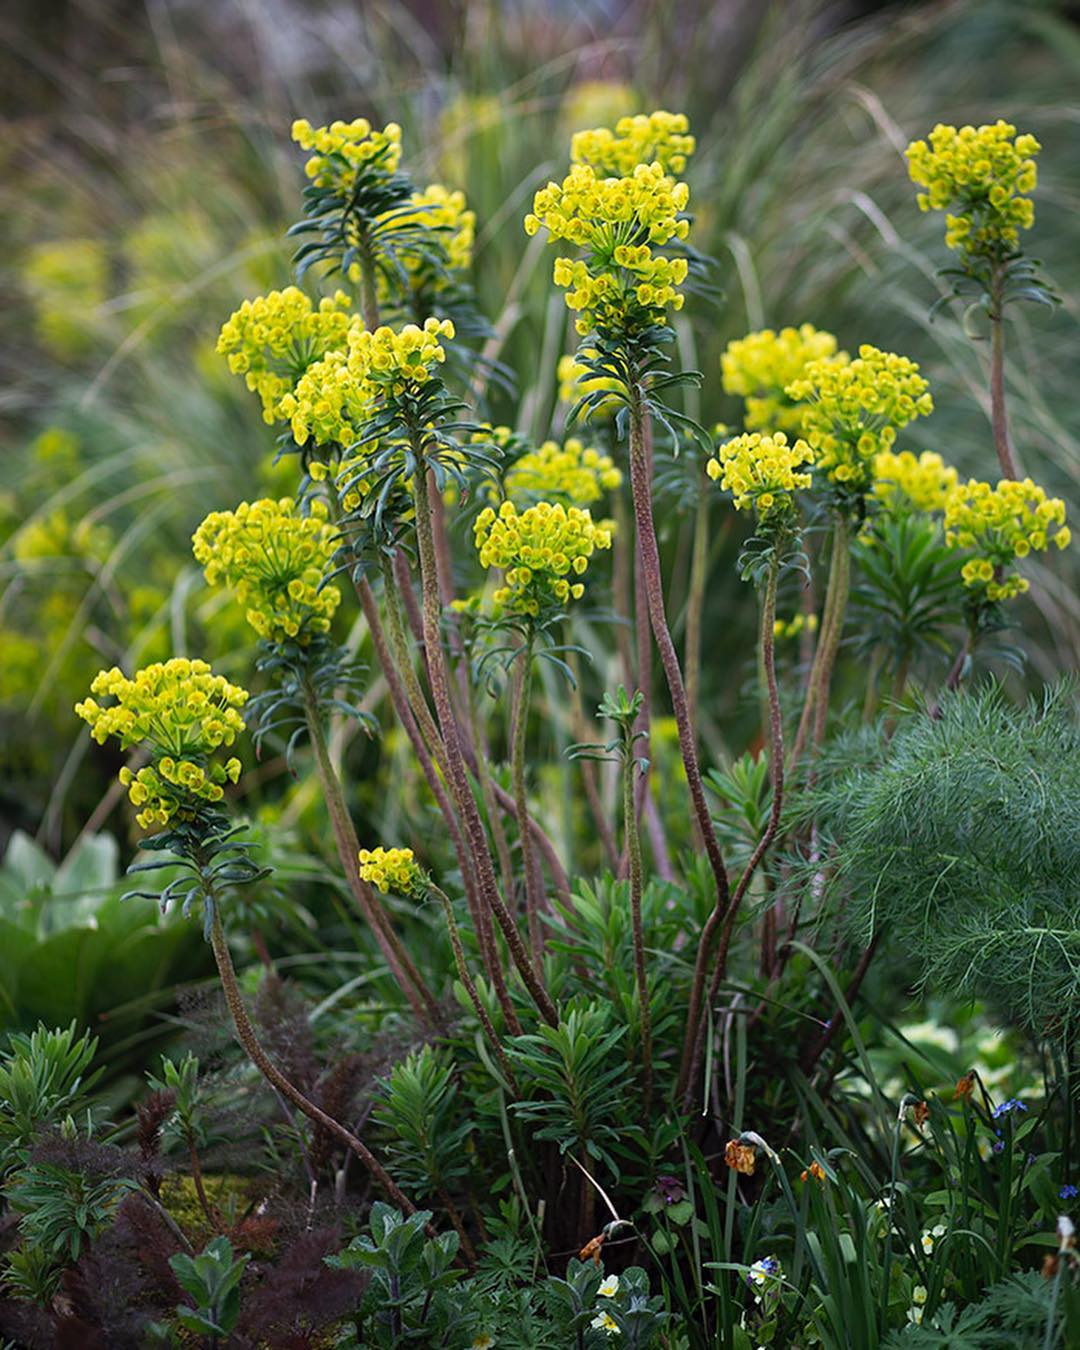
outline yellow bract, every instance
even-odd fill
[[[667,308],[681,309],[684,299],[679,289],[689,270],[685,257],[666,258],[653,250],[688,236],[689,222],[680,216],[688,204],[689,188],[666,175],[660,163],[638,164],[630,176],[601,178],[590,165],[575,164],[561,184],[552,182],[535,194],[533,212],[525,217],[525,231],[531,235],[546,227],[551,241],[566,240],[587,252],[585,258],[558,257],[554,265],[554,281],[567,290],[566,305],[583,316],[576,321],[578,332],[587,333],[594,326],[619,330],[631,318],[657,324],[664,321]]]
[[[386,849],[380,846],[373,849],[361,849],[358,854],[360,875],[363,880],[383,892],[396,894],[407,897],[416,894],[422,889],[423,873],[416,861],[413,851],[407,848],[396,848]]]
[[[773,626],[774,639],[791,639],[805,631],[812,633],[817,631],[818,623],[817,614],[800,612],[793,616],[790,620],[776,619]]]
[[[140,826],[167,825],[173,817],[190,818],[204,805],[221,801],[225,781],[236,782],[242,765],[234,756],[223,764],[210,758],[220,746],[231,746],[245,724],[239,711],[250,697],[245,690],[212,673],[205,661],[177,658],[142,668],[130,680],[117,668],[99,672],[91,686],[91,695],[116,699],[114,704],[102,708],[93,696],[75,705],[75,712],[90,725],[92,737],[101,745],[110,735],[118,738],[125,749],[144,741],[153,752],[153,763],[134,773],[126,767],[120,771],[120,781],[128,787],[132,803],[142,808],[137,817]]]
[[[974,555],[962,566],[964,585],[975,590],[983,590],[988,601],[1004,600],[1028,590],[1028,581],[1012,570],[1015,560],[1048,548],[1050,541],[1062,550],[1070,543],[1071,533],[1065,522],[1065,503],[1059,498],[1048,498],[1045,491],[1028,478],[1021,481],[1002,479],[994,489],[987,483],[972,479],[951,489],[945,504],[946,544],[969,551]]]
[[[504,480],[507,495],[514,499],[542,497],[548,500],[559,500],[568,505],[586,506],[601,499],[605,492],[616,489],[621,485],[622,475],[611,457],[585,445],[580,439],[570,437],[561,447],[556,441],[546,441],[538,448],[522,455],[509,469]]]
[[[893,511],[913,507],[919,510],[933,512],[943,510],[948,493],[959,481],[956,469],[944,463],[940,455],[930,451],[922,452],[917,458],[910,450],[897,454],[891,451],[883,451],[876,456],[874,462],[874,495]]]
[[[606,127],[576,132],[571,141],[571,163],[588,165],[601,173],[622,176],[632,174],[637,165],[658,162],[666,174],[679,174],[685,171],[687,161],[696,148],[695,138],[690,134],[687,116],[659,110],[647,115],[624,116],[618,120],[613,131]]]
[[[934,409],[927,382],[918,374],[919,366],[907,358],[863,344],[856,359],[846,363],[829,359],[810,362],[803,377],[787,387],[788,397],[808,405],[803,411],[803,432],[814,451],[815,468],[825,471],[830,481],[863,493],[872,485],[876,455],[892,448],[898,430],[919,416],[929,414]]]
[[[721,488],[732,492],[736,509],[755,509],[760,520],[777,520],[791,508],[794,491],[811,486],[811,473],[798,471],[800,466],[812,463],[815,455],[805,439],[790,445],[783,431],[770,435],[753,432],[732,439],[719,447],[714,458],[710,458],[706,465],[706,472],[714,481],[719,479]]]
[[[297,119],[292,126],[292,138],[303,149],[316,152],[305,163],[305,172],[318,187],[335,187],[344,193],[354,185],[359,168],[375,163],[389,175],[397,171],[401,153],[401,127],[391,122],[381,131],[374,130],[367,119],[359,118],[347,123],[339,120],[326,127],[313,128],[306,119]]]
[[[725,392],[742,397],[745,403],[745,424],[748,431],[780,431],[796,434],[801,430],[803,405],[792,400],[785,391],[789,385],[803,377],[809,362],[831,358],[846,362],[847,354],[837,352],[837,340],[832,334],[805,323],[798,327],[785,327],[778,332],[767,328],[730,342],[721,359],[722,381]]]
[[[327,504],[318,500],[312,501],[309,515],[300,515],[292,498],[241,503],[235,511],[213,512],[204,519],[193,537],[193,551],[210,585],[226,584],[245,608],[247,620],[261,638],[272,641],[294,640],[306,645],[313,636],[327,632],[342,595],[336,586],[320,586],[336,547],[336,532],[327,520]]]
[[[611,547],[611,531],[593,521],[588,510],[542,502],[519,513],[513,502],[505,501],[497,511],[485,507],[474,524],[474,537],[482,567],[503,569],[505,584],[494,592],[494,602],[508,612],[537,617],[543,608],[582,597],[584,586],[567,578],[584,574],[594,550]]]
[[[911,180],[928,190],[917,195],[920,210],[957,208],[946,217],[946,245],[969,255],[995,256],[1003,245],[1013,249],[1019,240],[1019,229],[1032,227],[1035,207],[1028,196],[1036,187],[1037,171],[1034,157],[1041,147],[1032,134],[1016,135],[1016,127],[1000,119],[993,125],[955,127],[938,123],[930,134],[929,143],[920,139],[909,144],[907,155]]]
[[[216,350],[227,357],[231,372],[244,375],[247,387],[261,397],[264,421],[287,420],[290,415],[284,402],[304,372],[328,352],[345,348],[350,325],[358,324],[358,318],[348,313],[351,300],[340,290],[333,297],[320,300],[317,307],[299,288],[292,286],[244,302],[222,328]]]

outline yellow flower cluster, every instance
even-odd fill
[[[1028,581],[1009,569],[1032,551],[1045,551],[1052,541],[1060,550],[1068,546],[1072,535],[1065,523],[1065,505],[1061,499],[1050,497],[1029,478],[1022,481],[1003,479],[992,489],[989,483],[972,479],[951,489],[945,504],[946,545],[970,551],[975,555],[962,566],[964,585],[974,590],[983,590],[988,601],[1005,600],[1028,590]]]
[[[119,779],[128,789],[132,803],[143,808],[137,817],[141,826],[166,825],[176,816],[190,818],[205,804],[221,801],[225,781],[237,782],[241,766],[235,756],[223,764],[209,759],[220,746],[231,746],[244,725],[240,710],[248,699],[247,691],[212,673],[207,662],[176,658],[142,668],[130,680],[117,668],[99,672],[91,686],[91,695],[114,698],[116,702],[104,708],[92,696],[74,706],[77,714],[90,725],[92,738],[102,745],[109,736],[116,736],[124,749],[145,741],[154,753],[153,763],[134,774],[125,766]]]
[[[609,456],[592,447],[587,447],[580,439],[571,437],[561,447],[556,441],[546,441],[541,446],[522,455],[509,469],[505,478],[506,495],[516,500],[541,497],[547,500],[558,500],[566,504],[586,506],[601,499],[605,492],[617,489],[622,484],[622,474]]]
[[[837,340],[832,334],[805,323],[796,328],[787,326],[778,332],[767,328],[730,342],[721,357],[722,383],[726,393],[743,398],[745,403],[745,425],[748,431],[780,431],[796,434],[801,432],[803,405],[791,399],[785,391],[789,385],[802,378],[810,361],[831,359],[846,360],[846,354],[837,352]]]
[[[593,521],[589,510],[542,502],[519,513],[513,502],[505,501],[497,512],[489,506],[480,513],[474,525],[475,542],[482,566],[502,568],[505,584],[494,592],[494,603],[513,613],[537,617],[543,608],[582,597],[584,585],[566,578],[583,574],[594,551],[611,547],[611,531]]]
[[[43,516],[31,519],[12,538],[12,553],[18,562],[65,557],[104,562],[109,556],[115,544],[114,536],[108,526],[93,523],[86,519],[74,523],[62,507]]]
[[[606,127],[574,133],[571,144],[571,163],[589,165],[599,173],[621,176],[631,175],[637,165],[658,162],[665,173],[676,175],[685,171],[688,158],[693,154],[696,146],[695,138],[690,134],[687,116],[658,110],[652,113],[621,117],[616,123],[614,133]]]
[[[811,486],[811,473],[798,471],[802,465],[811,464],[815,458],[810,445],[802,439],[790,445],[783,431],[770,435],[754,432],[736,437],[719,447],[715,456],[707,461],[706,472],[711,479],[720,481],[721,488],[732,492],[736,509],[755,509],[760,521],[776,522],[792,507],[794,491]]]
[[[223,326],[217,342],[217,352],[227,357],[231,373],[244,375],[248,389],[259,394],[266,423],[289,419],[284,403],[305,371],[328,352],[345,349],[349,329],[359,321],[347,312],[351,303],[346,293],[339,291],[333,297],[320,300],[317,307],[295,285],[244,302]]]
[[[897,454],[891,451],[882,451],[874,458],[874,495],[893,511],[914,508],[921,511],[932,512],[943,510],[948,493],[957,485],[958,477],[956,469],[944,463],[940,455],[930,451],[924,451],[917,457],[909,450]]]
[[[876,455],[893,447],[898,429],[934,409],[927,382],[918,374],[919,366],[907,358],[863,344],[856,359],[846,363],[829,359],[810,362],[803,377],[787,387],[790,398],[808,405],[803,412],[803,432],[815,452],[815,467],[826,473],[830,481],[862,493],[872,485]]]
[[[596,377],[589,375],[587,368],[570,353],[560,357],[557,367],[557,378],[559,382],[558,396],[560,401],[572,407],[586,394],[601,390],[618,390],[622,386],[616,378]],[[594,418],[613,415],[619,405],[619,401],[613,398],[601,401],[591,409],[590,416]],[[583,354],[593,355],[591,349]]]
[[[813,613],[807,614],[802,611],[793,616],[790,620],[776,619],[773,626],[773,631],[775,639],[791,639],[796,637],[804,631],[811,633],[817,632],[818,622],[817,615]]]
[[[81,356],[93,347],[108,292],[108,261],[102,242],[92,239],[68,239],[63,241],[37,244],[28,254],[23,265],[23,276],[33,304],[37,335],[50,352],[64,359]]]
[[[554,263],[554,282],[567,290],[566,306],[581,315],[575,325],[582,335],[596,326],[619,329],[631,316],[652,323],[664,322],[666,308],[680,309],[685,298],[678,289],[689,271],[685,257],[668,258],[654,253],[653,249],[687,237],[690,222],[680,216],[689,201],[689,187],[668,177],[659,163],[637,165],[631,176],[600,178],[589,165],[575,164],[561,184],[552,182],[535,194],[533,212],[525,216],[525,231],[532,236],[545,226],[552,241],[564,239],[586,251],[587,259],[559,258]]]
[[[351,122],[335,121],[328,127],[313,128],[306,119],[297,119],[292,126],[292,138],[303,150],[315,151],[305,164],[305,173],[318,187],[336,187],[342,194],[352,188],[361,169],[373,164],[390,174],[397,171],[401,153],[401,127],[391,122],[381,131],[374,130],[367,119],[357,118]]]
[[[206,517],[193,536],[193,550],[209,585],[224,584],[234,591],[236,600],[245,607],[247,621],[262,638],[276,643],[291,639],[307,644],[313,636],[327,632],[342,595],[336,586],[319,587],[336,548],[336,532],[327,520],[327,505],[319,500],[312,501],[309,515],[300,515],[292,498],[241,503],[235,511],[215,512]]]
[[[446,255],[446,266],[452,270],[464,270],[470,266],[475,235],[475,213],[467,208],[465,194],[461,191],[451,191],[441,184],[431,184],[422,191],[415,192],[411,198],[412,205],[417,208],[416,212],[395,215],[395,225],[418,224],[437,231],[437,237]],[[407,256],[404,264],[411,269],[416,263]]]
[[[454,328],[451,320],[428,318],[422,328],[411,323],[398,330],[382,325],[373,332],[354,326],[347,334],[347,352],[333,351],[309,367],[297,383],[294,391],[281,400],[280,409],[290,422],[295,441],[302,446],[311,438],[319,445],[334,441],[347,446],[356,439],[356,430],[368,415],[381,391],[396,396],[427,383],[433,376],[435,367],[446,360],[440,337],[453,338]]]
[[[423,873],[416,861],[413,851],[407,848],[394,848],[386,849],[380,846],[373,849],[361,849],[358,854],[360,875],[363,880],[383,892],[408,897],[416,894],[423,889]]]
[[[946,215],[946,246],[972,256],[995,256],[1003,245],[1010,249],[1018,244],[1019,230],[1032,227],[1035,207],[1027,195],[1036,188],[1037,171],[1034,158],[1041,146],[1032,134],[1016,135],[1016,127],[1000,119],[993,125],[955,127],[939,124],[931,131],[928,144],[923,139],[912,142],[906,151],[911,180],[928,190],[918,193],[917,201],[921,210],[956,208],[956,213]]]

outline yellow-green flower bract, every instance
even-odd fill
[[[214,512],[206,517],[193,536],[193,550],[209,585],[227,585],[245,610],[247,621],[262,638],[275,642],[293,640],[303,644],[328,631],[341,598],[338,587],[321,584],[336,547],[336,531],[328,524],[326,503],[314,499],[306,516],[300,514],[292,498],[241,503],[234,511]]]
[[[774,638],[782,640],[794,638],[804,631],[811,633],[817,632],[818,622],[817,614],[812,613],[797,612],[791,619],[786,621],[781,618],[774,619],[773,630]]]
[[[602,498],[605,492],[617,489],[622,484],[622,475],[611,457],[571,436],[560,446],[556,441],[550,440],[520,456],[507,471],[504,481],[506,495],[517,503],[538,498],[562,502],[566,505],[588,506]]]
[[[525,217],[525,231],[532,236],[545,227],[551,241],[565,240],[583,250],[584,258],[559,257],[554,264],[554,282],[567,290],[566,305],[580,315],[575,324],[582,335],[594,327],[619,332],[630,322],[663,323],[668,308],[681,309],[685,298],[677,288],[685,281],[689,265],[684,257],[668,258],[654,251],[676,240],[686,240],[690,223],[680,216],[689,202],[689,187],[668,177],[659,163],[639,164],[630,176],[600,178],[590,165],[575,164],[561,184],[552,182],[535,194],[533,212]]]
[[[745,407],[745,426],[748,431],[782,431],[797,435],[802,429],[803,404],[792,400],[786,392],[788,385],[803,377],[809,362],[828,359],[847,360],[847,353],[838,353],[836,336],[805,323],[798,327],[785,327],[778,332],[767,328],[730,342],[721,358],[722,382],[725,392],[743,398]]]
[[[370,414],[377,400],[384,395],[398,396],[416,390],[433,378],[437,366],[446,360],[441,338],[454,338],[454,326],[450,320],[429,318],[422,327],[410,323],[398,330],[382,325],[373,332],[354,326],[347,334],[347,350],[331,352],[307,369],[293,392],[281,400],[281,410],[290,422],[294,438],[302,446],[311,438],[318,444],[336,442],[346,446],[356,440],[359,427]]]
[[[166,826],[173,818],[190,819],[205,805],[220,802],[225,781],[237,782],[242,764],[235,756],[222,763],[212,758],[218,748],[231,746],[245,726],[240,711],[249,698],[247,691],[212,673],[207,662],[178,658],[144,667],[129,679],[117,667],[99,672],[91,684],[91,697],[77,704],[74,711],[90,725],[92,738],[100,744],[114,735],[125,749],[144,742],[152,752],[152,763],[135,773],[126,767],[119,774],[133,804],[142,808],[136,817],[141,827]],[[116,702],[103,708],[95,699],[113,698]]]
[[[244,302],[222,327],[216,350],[227,357],[230,371],[244,376],[248,388],[259,395],[266,423],[289,419],[283,403],[305,371],[328,352],[345,349],[349,328],[359,323],[358,317],[349,313],[350,299],[343,291],[319,301],[317,306],[295,285]]]
[[[753,432],[732,439],[719,447],[714,458],[708,460],[705,471],[714,481],[719,479],[721,488],[732,493],[736,510],[754,509],[760,521],[777,522],[792,508],[794,492],[811,485],[811,473],[799,472],[800,467],[813,462],[814,456],[810,444],[800,439],[790,445],[783,431],[770,435]]]
[[[45,347],[54,354],[66,358],[80,356],[91,349],[95,341],[95,328],[108,294],[108,260],[103,243],[94,239],[69,239],[39,243],[30,250],[23,265],[23,276],[33,304],[37,334]]]
[[[415,859],[413,851],[408,848],[384,848],[380,846],[373,849],[361,849],[358,854],[360,875],[363,880],[383,892],[408,897],[418,895],[423,889],[424,874]]]
[[[829,480],[859,494],[872,487],[876,455],[892,448],[898,430],[920,415],[927,415],[934,409],[927,382],[918,374],[919,366],[907,358],[863,344],[857,358],[847,363],[829,359],[810,362],[802,378],[787,386],[788,397],[805,404],[802,421],[803,434],[814,450],[815,470],[824,473]]]
[[[957,470],[944,462],[939,454],[926,450],[917,457],[909,450],[897,454],[891,451],[882,451],[874,458],[874,495],[889,509],[895,511],[913,508],[927,512],[942,511],[948,494],[958,481]]]
[[[1061,499],[1050,497],[1029,478],[1020,481],[1001,479],[995,489],[988,483],[972,479],[951,489],[945,503],[946,545],[968,551],[973,555],[961,568],[966,587],[983,593],[988,601],[1004,600],[1027,591],[1029,582],[1011,569],[1017,560],[1034,551],[1045,551],[1051,541],[1063,550],[1071,541],[1071,532],[1065,524],[1065,505]]]
[[[584,585],[571,579],[583,575],[594,551],[611,547],[611,531],[593,521],[589,510],[542,502],[519,513],[513,502],[504,501],[497,512],[491,506],[482,510],[474,525],[474,537],[482,567],[497,567],[504,572],[504,585],[494,592],[494,603],[505,611],[535,618],[547,607],[562,605],[583,595]]]
[[[695,138],[690,134],[687,116],[658,110],[652,113],[621,117],[616,123],[614,131],[606,127],[580,131],[573,135],[571,145],[571,163],[588,165],[599,173],[623,176],[631,175],[637,165],[658,162],[665,173],[676,175],[685,171],[687,161],[696,148]]]
[[[358,170],[374,163],[389,175],[397,171],[401,153],[401,128],[395,123],[388,123],[381,131],[375,130],[366,118],[357,118],[350,122],[335,121],[328,127],[313,128],[306,119],[297,119],[292,126],[292,138],[302,149],[315,151],[305,164],[305,173],[318,187],[334,187],[344,195],[355,183]]]
[[[1020,229],[1030,228],[1034,221],[1034,205],[1027,195],[1036,188],[1037,172],[1035,158],[1041,146],[1032,134],[1016,135],[1016,127],[1000,119],[992,125],[954,127],[938,123],[926,141],[914,140],[907,149],[910,179],[927,190],[916,197],[921,210],[955,208],[946,218],[946,246],[971,256],[997,256],[1003,248],[1010,251],[1017,246]]]

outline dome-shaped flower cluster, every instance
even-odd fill
[[[349,312],[350,298],[342,291],[319,301],[317,307],[299,288],[292,286],[244,302],[222,327],[217,344],[218,353],[227,357],[230,371],[244,376],[247,387],[261,397],[264,421],[289,420],[285,401],[304,372],[328,352],[345,349],[349,328],[360,320]]]
[[[801,431],[803,405],[791,399],[785,391],[789,385],[803,377],[809,362],[833,358],[846,361],[846,354],[837,352],[837,339],[832,334],[805,323],[796,328],[788,326],[778,331],[766,328],[730,342],[721,358],[722,381],[725,392],[743,398],[745,406],[745,423],[747,430],[774,431],[796,434]]]
[[[292,498],[241,503],[234,511],[212,512],[199,526],[193,538],[193,550],[209,585],[227,585],[244,608],[248,622],[263,639],[273,642],[292,640],[306,644],[316,635],[327,632],[342,595],[335,585],[321,585],[336,547],[336,532],[328,522],[326,503],[314,499],[307,515],[300,514]]]
[[[794,492],[811,485],[811,473],[799,471],[801,466],[813,463],[814,456],[810,444],[800,439],[790,445],[783,431],[770,435],[754,432],[736,437],[721,445],[706,465],[706,472],[713,481],[719,479],[721,488],[732,493],[736,509],[754,509],[761,522],[778,523],[792,509]]]
[[[391,122],[381,131],[375,130],[366,118],[357,118],[350,122],[335,121],[328,127],[313,128],[306,119],[297,119],[292,126],[292,138],[302,149],[314,152],[305,164],[305,174],[319,187],[334,187],[344,194],[355,184],[358,171],[370,165],[376,165],[389,174],[396,172],[401,156],[401,127]]]
[[[480,513],[474,525],[474,537],[482,567],[499,567],[504,573],[504,585],[494,592],[494,603],[506,612],[537,618],[543,611],[581,597],[584,584],[569,579],[583,575],[595,550],[611,547],[611,531],[593,521],[589,510],[542,502],[519,513],[513,502],[505,501],[497,512],[489,506]]]
[[[810,362],[802,378],[787,387],[787,393],[794,401],[807,403],[802,419],[803,433],[814,451],[815,469],[825,474],[830,481],[858,494],[872,487],[876,455],[893,447],[898,429],[934,409],[929,387],[915,362],[864,343],[859,349],[857,358],[847,363],[828,359]]]
[[[921,210],[954,208],[946,218],[946,246],[974,256],[996,256],[1003,247],[1010,252],[1018,242],[1020,229],[1030,228],[1034,221],[1034,206],[1028,194],[1034,191],[1038,175],[1034,158],[1041,146],[1032,134],[1017,135],[1016,127],[1000,119],[992,125],[955,127],[938,123],[930,134],[929,141],[916,140],[906,149],[911,180],[928,190],[917,195]]]
[[[652,113],[621,117],[616,123],[614,131],[606,127],[580,131],[573,135],[571,145],[571,163],[589,165],[599,173],[620,176],[631,175],[638,164],[659,163],[666,174],[677,175],[685,171],[687,161],[696,148],[695,138],[690,134],[687,116],[658,110]]]
[[[555,259],[554,282],[567,290],[566,305],[581,315],[575,326],[583,334],[595,327],[619,332],[629,323],[663,323],[667,308],[680,309],[685,299],[678,288],[686,280],[688,265],[684,257],[669,258],[654,251],[676,240],[686,240],[690,223],[681,215],[689,202],[689,187],[667,176],[659,163],[638,164],[630,176],[602,178],[589,165],[575,164],[561,184],[552,182],[535,194],[533,213],[525,217],[525,231],[533,236],[543,225],[552,241],[566,240],[584,251],[585,257]]]
[[[1005,600],[1028,590],[1028,581],[1012,570],[1016,561],[1034,551],[1045,551],[1052,541],[1060,550],[1068,546],[1072,535],[1065,523],[1065,504],[1060,498],[1049,498],[1044,490],[1028,478],[1021,481],[1001,479],[995,489],[988,483],[972,479],[951,489],[945,504],[946,543],[951,547],[969,551],[973,555],[961,568],[965,586],[984,593],[987,601]]]
[[[550,440],[524,454],[514,462],[507,472],[504,480],[506,495],[516,501],[542,499],[550,501],[560,501],[567,505],[587,506],[601,499],[605,492],[617,489],[622,484],[622,474],[610,456],[571,436],[560,446],[556,441]]]
[[[908,450],[898,454],[891,451],[882,451],[874,458],[874,494],[890,511],[915,510],[934,512],[943,510],[948,493],[956,486],[958,479],[957,471],[934,452],[924,451],[917,457]]]
[[[384,848],[380,846],[373,849],[361,849],[358,854],[360,875],[363,880],[382,892],[408,897],[418,894],[423,888],[424,875],[410,848]]]
[[[205,661],[176,658],[147,666],[128,679],[118,668],[100,672],[91,684],[91,697],[75,705],[76,714],[89,724],[94,740],[101,744],[114,735],[125,749],[144,742],[151,750],[154,762],[134,773],[126,767],[120,771],[120,781],[128,788],[131,801],[142,808],[137,817],[140,826],[167,825],[174,817],[189,818],[203,806],[221,801],[225,781],[236,782],[242,765],[234,756],[224,763],[212,760],[212,754],[222,746],[231,746],[244,725],[240,710],[250,697],[245,690],[212,673]],[[108,697],[116,701],[103,708],[96,699]]]

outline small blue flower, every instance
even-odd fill
[[[1059,1198],[1064,1200],[1076,1198],[1080,1192],[1075,1184],[1066,1184],[1059,1190]]]
[[[1027,1112],[1027,1106],[1016,1097],[1005,1102],[992,1110],[992,1118],[996,1120],[1005,1117],[1014,1112]]]

